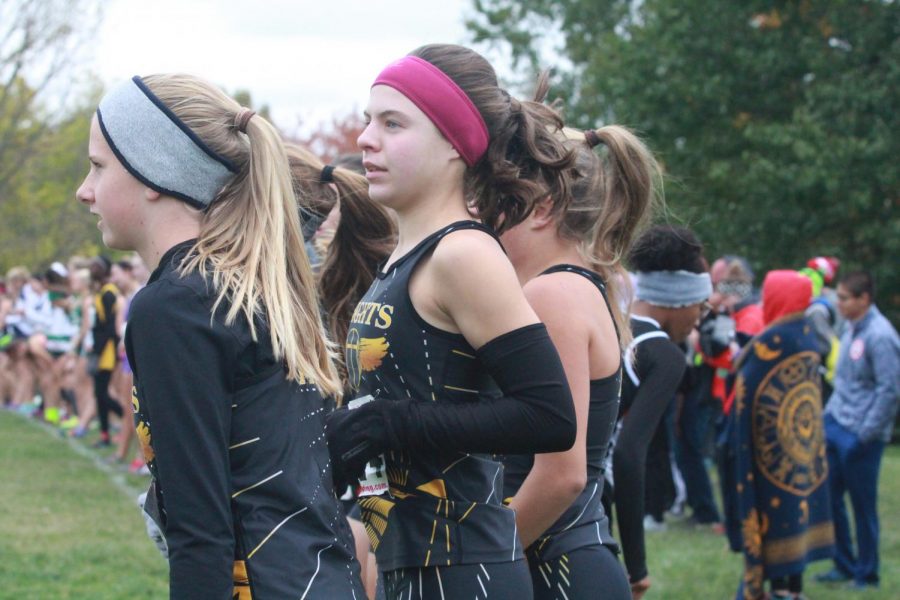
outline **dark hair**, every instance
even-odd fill
[[[693,232],[687,228],[669,225],[657,225],[644,232],[635,242],[628,257],[628,264],[634,271],[645,272],[682,270],[694,273],[703,273],[707,271],[706,262],[703,257],[703,245]]]
[[[46,283],[51,286],[63,286],[68,285],[68,277],[62,275],[56,271],[52,268],[48,268],[43,274],[43,278]]]
[[[95,283],[101,284],[106,282],[110,275],[111,267],[111,262],[106,256],[99,255],[90,260],[88,267],[91,276],[91,280]]]
[[[563,125],[560,115],[548,106],[535,102],[517,100],[500,87],[494,69],[483,57],[471,49],[452,44],[430,44],[417,49],[409,54],[427,61],[442,71],[463,90],[478,110],[484,121],[489,135],[489,145],[483,157],[466,171],[466,195],[472,209],[484,223],[501,232],[519,223],[529,215],[536,202],[549,195],[555,202],[565,205],[569,198],[569,170],[574,162],[573,154],[556,135]]]
[[[124,260],[115,261],[115,266],[123,270],[128,272],[132,272],[134,268],[133,264],[128,260]]]
[[[333,169],[331,184],[321,182],[321,171],[325,164],[309,150],[293,144],[285,145],[298,202],[303,206],[325,217],[339,200],[340,219],[318,275],[318,287],[322,306],[327,316],[327,324],[331,339],[342,346],[346,338],[353,309],[372,283],[378,265],[388,257],[396,244],[394,223],[387,211],[368,197],[368,184],[365,177],[351,170],[340,167]]]
[[[839,280],[839,284],[843,285],[854,297],[859,297],[863,294],[868,294],[870,303],[874,302],[876,288],[873,276],[868,271],[853,271],[842,276]]]

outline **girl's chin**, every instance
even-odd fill
[[[117,238],[112,232],[105,230],[102,234],[102,239],[103,243],[106,247],[114,250],[129,251],[135,250],[134,249],[133,245],[129,244],[122,240]]]

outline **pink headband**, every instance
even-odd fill
[[[459,153],[470,168],[482,157],[488,146],[489,138],[487,128],[479,112],[465,92],[442,71],[430,63],[417,57],[407,56],[392,63],[382,70],[372,85],[386,85],[399,91],[424,112]]]

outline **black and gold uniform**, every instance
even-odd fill
[[[578,497],[555,523],[526,550],[536,598],[558,598],[561,593],[571,600],[596,597],[598,585],[602,585],[607,598],[630,598],[631,594],[624,572],[615,555],[619,548],[610,533],[609,521],[601,501],[604,483],[604,467],[619,407],[621,384],[621,367],[613,375],[590,381],[588,419],[586,442],[587,462],[587,478],[585,487]],[[512,455],[505,458],[504,496],[508,499],[514,497],[534,465],[534,455]],[[562,272],[569,272],[588,279],[596,286],[609,308],[605,284],[598,274],[574,265],[561,264],[547,269],[541,275]]]
[[[98,419],[100,427],[100,444],[109,446],[109,411],[114,412],[118,417],[123,416],[120,402],[109,395],[109,388],[113,372],[118,362],[118,346],[120,340],[116,325],[117,317],[117,302],[121,294],[114,284],[106,282],[94,296],[94,318],[92,326],[93,347],[92,352],[92,372]]]
[[[660,327],[659,323],[648,317],[632,315],[631,320],[633,340],[626,352],[625,366],[626,376],[623,382],[620,416],[621,427],[616,439],[613,460],[615,506],[625,565],[631,582],[635,583],[648,576],[645,553],[643,520],[645,513],[646,460],[648,449],[686,368],[684,353]]]
[[[92,326],[93,352],[97,357],[97,369],[103,371],[113,371],[117,362],[117,347],[119,343],[119,337],[116,327],[117,312],[116,314],[117,301],[121,294],[116,286],[112,283],[105,283],[94,296],[95,317]]]
[[[146,508],[158,522],[169,546],[170,598],[194,600],[232,598],[236,600],[287,598],[324,599],[365,599],[348,525],[333,493],[324,432],[325,401],[315,386],[287,380],[283,362],[274,358],[264,318],[256,320],[257,342],[252,339],[249,325],[241,312],[232,324],[225,325],[226,304],[211,313],[216,294],[208,279],[195,271],[182,278],[177,269],[194,242],[188,241],[171,248],[162,258],[150,281],[132,300],[126,337],[127,354],[134,371],[133,406],[138,437],[153,477]]]
[[[526,419],[536,427],[553,430],[557,421],[574,424],[574,414],[562,367],[542,324],[532,325],[496,338],[476,352],[462,335],[443,331],[427,323],[415,310],[407,286],[418,263],[431,253],[444,236],[461,229],[477,229],[494,236],[490,230],[473,220],[450,224],[422,241],[377,277],[353,314],[346,344],[346,364],[355,396],[373,395],[377,400],[355,410],[343,411],[348,419],[379,404],[384,411],[402,406],[403,419],[390,417],[397,440],[384,452],[390,493],[361,498],[362,515],[389,597],[433,598],[486,597],[528,599],[531,587],[517,533],[514,512],[502,504],[503,465],[490,454],[494,443],[512,442],[515,447],[528,448],[540,443],[540,434],[524,434],[515,414],[533,410]],[[508,383],[508,370],[496,365],[505,359],[491,352],[509,336],[514,340],[523,333],[535,339],[515,345],[531,347],[551,369],[547,377],[533,356],[524,358],[523,368],[540,373],[544,386],[524,377],[528,389],[540,388],[549,399],[514,400],[515,386]],[[506,396],[483,400],[479,396],[491,388],[491,374]],[[375,427],[358,422],[342,430],[347,437]],[[329,422],[329,443],[334,449],[346,439],[330,430],[334,419]],[[570,447],[573,437],[565,426],[560,448]],[[560,408],[543,409],[553,404],[553,394]],[[503,353],[516,356],[516,348]],[[547,415],[542,423],[536,415]]]

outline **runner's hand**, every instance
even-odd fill
[[[633,600],[640,600],[646,592],[650,587],[651,585],[649,576],[648,576],[636,582],[631,583],[631,587]]]

